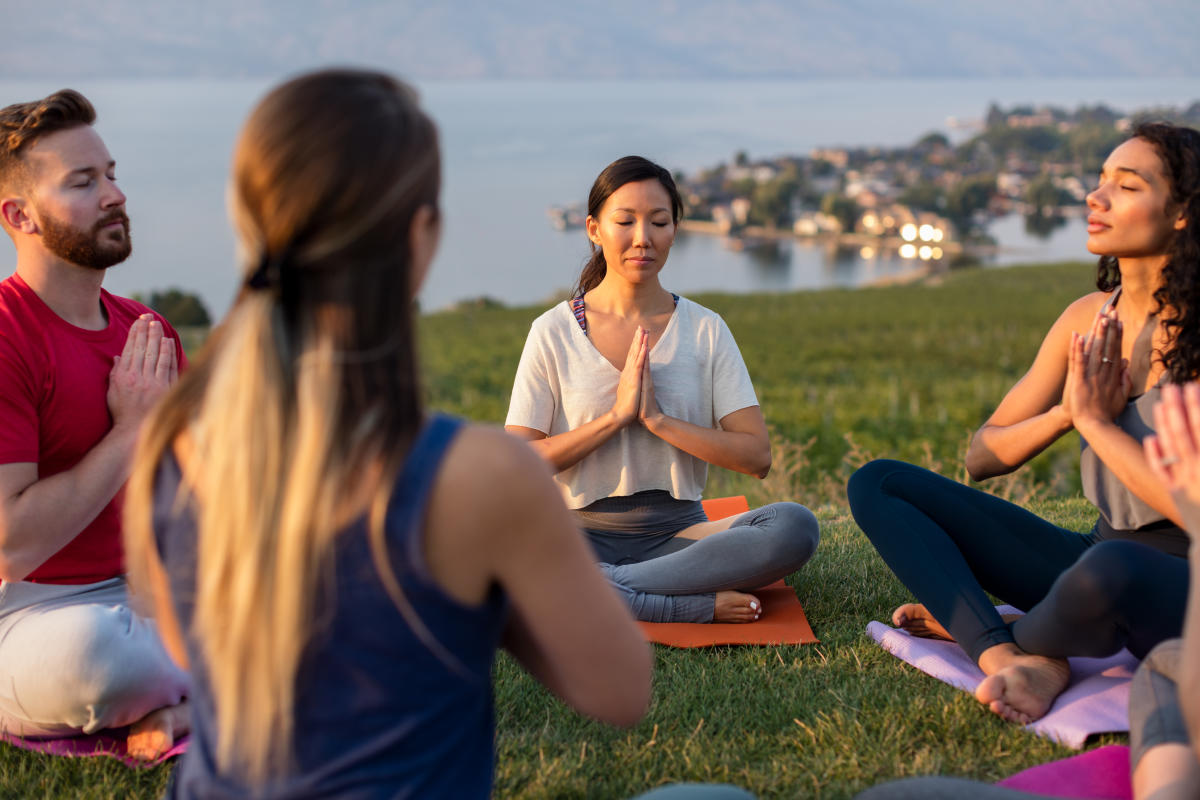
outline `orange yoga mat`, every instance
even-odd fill
[[[750,510],[748,503],[744,495],[701,500],[703,509],[709,520],[716,520],[743,513]]]
[[[755,622],[742,624],[722,623],[699,624],[693,623],[660,623],[638,622],[647,641],[674,647],[689,648],[737,644],[752,645],[811,644],[819,641],[814,634],[794,590],[781,580],[753,593],[763,602],[763,616]],[[719,519],[750,510],[744,495],[701,501],[709,519]]]

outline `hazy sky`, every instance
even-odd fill
[[[1008,0],[997,2],[958,0],[617,0],[578,2],[558,0],[204,0],[47,0],[41,4],[0,0],[6,10],[0,37],[0,77],[275,77],[295,70],[333,62],[371,64],[415,78],[724,78],[1191,77],[1200,75],[1200,6],[1196,0]]]

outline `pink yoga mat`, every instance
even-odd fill
[[[1128,731],[1128,707],[1129,684],[1139,661],[1123,649],[1119,654],[1105,659],[1069,658],[1072,675],[1068,688],[1057,699],[1048,714],[1025,728],[1074,749],[1080,749],[1090,734]],[[955,687],[972,693],[985,676],[977,665],[953,642],[918,638],[877,621],[873,621],[867,625],[867,633],[886,650],[927,674]],[[1000,606],[1001,613],[1020,613],[1010,607]]]
[[[55,756],[76,757],[107,756],[115,758],[131,767],[142,768],[155,766],[186,751],[188,746],[188,737],[184,736],[170,749],[157,759],[150,761],[143,761],[127,755],[124,731],[114,730],[98,734],[54,739],[27,739],[6,734],[0,734],[0,740],[14,747]]]
[[[1031,793],[1066,798],[1087,798],[1093,800],[1132,800],[1130,773],[1129,748],[1123,745],[1107,745],[1079,755],[1033,767],[998,782],[1000,786]]]

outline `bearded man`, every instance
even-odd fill
[[[166,749],[186,728],[187,675],[177,668],[165,652],[153,624],[130,610],[123,573],[120,503],[140,423],[175,380],[185,356],[169,323],[140,304],[101,289],[105,270],[130,256],[131,243],[124,195],[116,185],[115,163],[93,126],[96,111],[79,92],[63,90],[44,99],[0,108],[0,222],[17,249],[15,271],[0,287],[0,733],[29,738],[65,736],[127,726],[130,754],[151,759]]]

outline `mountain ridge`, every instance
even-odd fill
[[[1011,0],[1001,5],[920,0],[900,4],[865,0],[805,0],[798,2],[691,0],[611,0],[603,5],[520,0],[426,2],[370,0],[337,3],[330,0],[211,0],[204,2],[106,0],[100,12],[90,0],[53,0],[37,8],[13,6],[0,37],[0,77],[272,77],[326,63],[371,64],[418,79],[496,79],[949,78],[1191,77],[1200,75],[1200,16],[1191,0],[1157,0],[1110,5],[1087,0]]]

